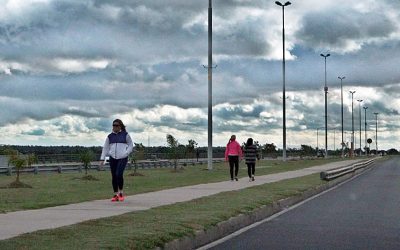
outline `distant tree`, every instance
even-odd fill
[[[387,154],[390,155],[395,155],[399,154],[398,150],[397,150],[393,148],[388,150],[387,149]]]
[[[307,156],[315,155],[315,149],[311,146],[307,145],[303,145],[302,143],[301,148],[301,155],[309,155]]]
[[[277,153],[276,144],[275,146],[272,142],[271,144],[266,143],[263,148],[264,148],[265,153],[268,154],[275,154]]]
[[[175,138],[175,137],[169,134],[167,134],[166,139],[167,139],[167,143],[169,148],[169,158],[173,160],[174,164],[174,168],[175,172],[177,170],[178,160],[178,151],[179,143]]]
[[[196,146],[197,148],[198,143],[195,140],[191,139],[189,140],[188,141],[187,150],[191,158],[193,158],[194,154],[193,156]]]

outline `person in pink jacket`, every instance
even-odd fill
[[[238,177],[239,163],[239,158],[241,159],[243,156],[242,150],[240,145],[236,140],[236,136],[232,135],[226,147],[225,156],[225,161],[229,161],[230,171],[231,181],[235,180],[238,181]],[[233,175],[233,171],[235,168],[235,178]]]

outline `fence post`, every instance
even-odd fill
[[[12,175],[12,167],[10,166],[9,165],[7,175],[10,176]]]
[[[38,166],[34,166],[34,174],[38,174],[39,171]]]
[[[58,166],[57,169],[58,173],[62,173],[62,166]]]

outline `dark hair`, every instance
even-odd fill
[[[248,138],[246,145],[246,146],[250,146],[253,145],[253,139],[252,138]]]
[[[231,137],[228,142],[228,145],[230,143],[236,139],[236,136],[235,135],[231,135]]]
[[[122,121],[120,119],[116,119],[113,121],[113,125],[115,122],[118,122],[120,126],[122,131],[126,131],[126,128]]]

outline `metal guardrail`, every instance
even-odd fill
[[[45,165],[47,164],[36,165],[29,167],[25,167],[19,171],[22,173],[31,173],[38,174],[42,172],[54,172],[58,173],[69,172],[81,172],[85,170],[82,163],[58,163],[60,164]],[[141,161],[134,163],[128,163],[127,168],[129,170],[135,168],[147,169],[156,168],[171,168],[175,165],[173,161],[167,160],[159,160],[157,161]],[[201,165],[203,164],[207,164],[207,159],[199,159],[199,161],[192,159],[181,159],[177,162],[177,166],[186,166],[191,165],[193,166],[197,164]],[[98,163],[89,165],[89,170],[95,170],[102,171],[107,170],[111,167],[108,165],[100,165]],[[7,167],[0,167],[0,175],[11,175],[15,172],[15,168],[11,166]],[[213,159],[213,163],[223,162],[225,159]]]
[[[359,169],[364,168],[370,165],[374,162],[375,159],[370,159],[370,160],[363,162],[356,163],[349,166],[339,168],[321,172],[320,174],[320,178],[323,180],[331,180],[350,173],[354,172]]]

